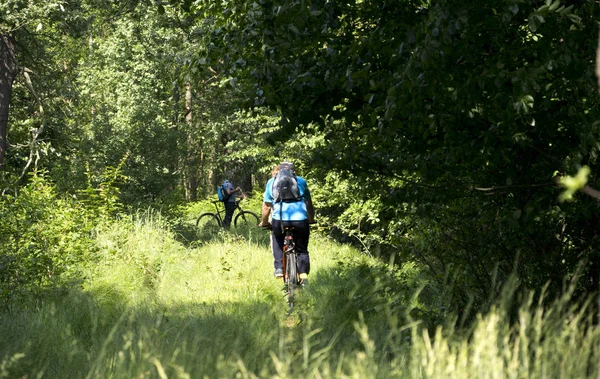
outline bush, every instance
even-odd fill
[[[54,185],[48,182],[43,175],[36,175],[31,177],[29,184],[22,188],[17,196],[7,195],[0,197],[0,206],[3,210],[3,221],[0,225],[0,304],[9,308],[25,298],[37,299],[43,291],[59,289],[65,285],[80,281],[82,265],[94,257],[95,246],[93,240],[98,221],[86,207],[82,207],[80,202],[73,198],[57,196]]]

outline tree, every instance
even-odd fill
[[[38,140],[48,120],[50,134],[57,130],[60,122],[55,116],[64,112],[64,106],[69,103],[69,87],[58,85],[68,83],[79,54],[77,45],[73,41],[85,31],[88,21],[81,16],[81,2],[76,0],[70,1],[25,2],[9,0],[0,4],[0,34],[2,38],[2,86],[3,96],[1,100],[2,118],[0,122],[3,135],[2,148],[2,164],[7,173],[14,174],[20,173],[22,179],[31,165],[37,165],[39,154],[48,147],[47,142]],[[9,103],[12,110],[8,113]],[[10,126],[10,133],[6,133]]]
[[[595,259],[597,220],[589,204],[558,205],[554,174],[574,171],[580,164],[589,164],[595,178],[599,148],[598,95],[593,74],[595,22],[600,11],[593,1],[584,0],[572,4],[555,0],[540,4],[523,1],[460,2],[456,1],[357,1],[347,2],[311,1],[289,2],[276,1],[246,2],[231,0],[217,3],[196,2],[189,12],[201,18],[208,14],[215,25],[205,44],[213,48],[198,53],[197,62],[223,65],[247,95],[246,106],[265,106],[282,112],[282,122],[273,139],[284,139],[315,126],[326,142],[314,149],[313,163],[359,184],[360,202],[377,196],[383,203],[376,216],[357,224],[397,249],[405,248],[437,272],[451,272],[456,282],[480,291],[482,299],[496,278],[506,277],[515,266],[525,285],[536,288],[550,278],[556,290],[565,276],[573,275],[581,259]],[[414,243],[419,231],[430,236],[424,246]],[[588,284],[594,282],[594,270],[587,270]],[[408,240],[395,237],[411,231]]]
[[[9,35],[2,35],[0,38],[0,121],[0,172],[3,168],[7,142],[6,144],[8,117],[13,82],[17,74],[17,64],[15,56],[13,38]]]

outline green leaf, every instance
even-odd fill
[[[562,187],[566,188],[559,196],[559,201],[561,202],[573,200],[573,196],[576,192],[580,190],[587,184],[589,175],[591,170],[588,166],[583,166],[578,172],[575,177],[567,176],[563,176],[559,178],[559,183]]]

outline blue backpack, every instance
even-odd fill
[[[218,198],[220,202],[225,202],[230,199],[231,194],[228,194],[227,189],[227,187],[230,182],[226,179],[217,189]]]

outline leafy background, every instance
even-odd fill
[[[313,232],[353,246],[364,254],[400,268],[416,266],[438,301],[440,315],[456,314],[459,319],[474,320],[479,312],[487,312],[506,284],[515,278],[515,293],[542,293],[550,299],[561,299],[567,283],[574,279],[573,300],[598,291],[598,201],[578,191],[571,201],[560,201],[559,179],[574,175],[583,167],[589,168],[588,187],[597,188],[599,138],[598,87],[595,69],[599,9],[593,0],[548,1],[494,0],[485,3],[450,1],[278,1],[157,1],[55,0],[42,3],[10,0],[0,3],[0,58],[4,74],[0,79],[0,131],[6,132],[6,151],[0,172],[2,223],[0,227],[0,299],[7,310],[34,304],[49,288],[58,291],[86,279],[85,269],[103,260],[95,238],[115,221],[148,209],[157,210],[168,219],[167,226],[186,245],[202,244],[193,228],[194,217],[212,206],[216,186],[227,174],[250,195],[249,208],[259,213],[261,193],[275,163],[292,159],[312,190],[319,222]]]

